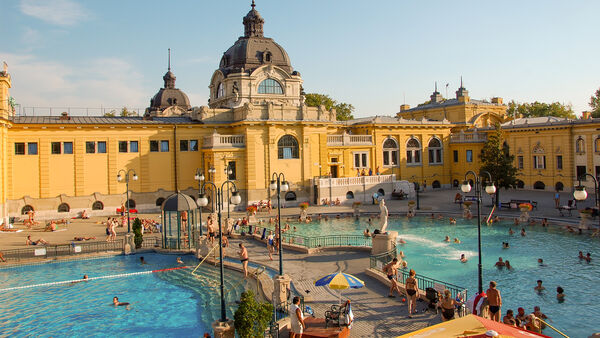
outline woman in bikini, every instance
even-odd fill
[[[442,298],[439,306],[441,307],[442,311],[441,313],[442,317],[442,321],[447,321],[453,319],[455,314],[455,307],[460,304],[458,303],[452,298],[450,290],[446,289],[445,291],[444,289],[444,295]]]
[[[416,312],[416,302],[419,289],[418,290],[418,285],[417,281],[415,277],[416,275],[415,271],[412,268],[409,272],[409,277],[405,281],[405,287],[407,295],[408,305],[409,318],[412,318],[412,314]]]

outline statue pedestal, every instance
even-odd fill
[[[124,247],[123,250],[125,255],[134,254],[135,252],[135,247],[134,236],[136,236],[132,233],[129,233],[125,235]]]
[[[290,288],[291,278],[287,275],[284,274],[283,276],[279,275],[274,276],[273,279],[274,286],[273,291],[273,302],[276,306],[285,302],[287,302],[288,298],[288,291]]]
[[[210,251],[215,244],[218,244],[218,240],[213,244],[212,245],[206,236],[203,237],[199,238],[198,242],[199,244],[198,249],[196,253],[197,258],[202,258],[206,256]]]
[[[529,209],[528,208],[526,209],[521,209],[521,214],[519,218],[519,221],[523,223],[528,222],[529,220],[529,212],[528,214]]]
[[[228,320],[225,322],[221,322],[218,320],[212,323],[213,332],[213,336],[216,338],[234,338],[235,336],[235,332],[234,321],[232,320]]]
[[[371,255],[377,255],[383,253],[388,252],[394,248],[398,234],[396,231],[389,231],[384,234],[373,234],[372,241],[372,246]]]

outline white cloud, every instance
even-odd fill
[[[69,26],[74,25],[83,20],[89,17],[89,13],[80,4],[70,0],[21,0],[20,7],[21,11],[25,14],[36,18],[51,24],[62,26]]]
[[[23,55],[4,53],[0,50],[0,55],[8,63],[12,81],[11,94],[23,108],[30,107],[114,107],[145,108],[148,104],[151,94],[143,85],[143,76],[135,67],[124,60],[116,58],[104,58],[89,60],[84,60],[75,64],[69,64],[53,61],[43,61],[30,54]],[[38,114],[43,114],[49,112],[39,109],[35,109]]]

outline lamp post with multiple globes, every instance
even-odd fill
[[[577,188],[576,186],[573,194],[574,198],[578,201],[582,201],[587,199],[588,194],[581,182],[588,176],[592,178],[594,182],[595,203],[595,207],[598,208],[600,207],[600,192],[597,178],[592,175],[588,173],[585,173],[578,177],[579,182]],[[600,224],[600,216],[599,218],[599,226]]]
[[[129,214],[130,216],[129,197],[129,186],[130,174],[132,175],[132,179],[137,182],[138,177],[134,169],[130,169],[126,170],[122,169],[118,171],[117,177],[117,181],[120,182],[124,179],[125,179],[126,187],[126,205],[127,221],[127,225],[128,229],[127,232],[130,233],[130,221]]]
[[[281,220],[281,214],[280,205],[281,199],[280,199],[282,190],[284,192],[289,190],[289,185],[285,178],[284,173],[278,173],[280,174],[274,172],[272,175],[272,178],[270,182],[270,190],[277,190],[277,197],[278,219],[278,235],[279,241],[278,245],[279,257],[279,275],[283,276],[283,268],[282,249],[282,245]]]

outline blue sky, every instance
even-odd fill
[[[600,87],[600,46],[598,42],[600,1],[406,1],[392,0],[370,1],[316,0],[293,1],[257,0],[257,9],[265,19],[264,32],[285,48],[295,69],[302,73],[306,92],[326,93],[340,101],[351,103],[356,107],[355,116],[394,115],[404,101],[412,106],[429,99],[435,80],[442,95],[454,96],[462,75],[472,98],[485,99],[496,96],[523,102],[535,101],[571,103],[576,113],[588,109],[589,96]],[[13,79],[12,95],[22,107],[115,107],[146,108],[150,99],[163,84],[162,77],[167,69],[167,49],[172,48],[172,69],[177,77],[177,86],[188,94],[193,106],[207,105],[209,82],[223,52],[243,34],[242,18],[250,9],[250,1],[201,1],[115,0],[93,1],[56,0],[2,1],[0,8],[2,15],[0,61],[6,61]]]

